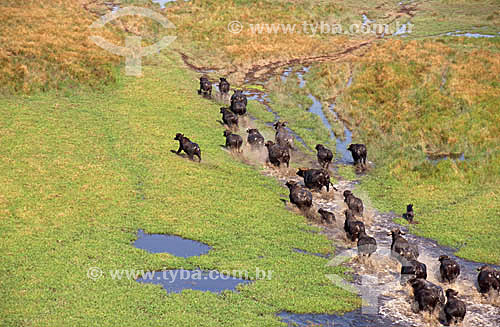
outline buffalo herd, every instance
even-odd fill
[[[409,285],[413,290],[414,312],[425,311],[431,312],[441,308],[445,316],[443,324],[458,323],[462,321],[466,313],[466,304],[458,298],[458,292],[450,288],[445,291],[439,286],[427,280],[427,266],[418,260],[419,254],[417,247],[411,244],[404,237],[405,233],[399,229],[393,229],[387,235],[392,237],[391,254],[401,265],[401,283]],[[305,185],[291,179],[285,183],[289,190],[289,201],[303,211],[313,207],[313,191],[320,193],[324,187],[329,193],[331,184],[329,170],[329,166],[333,159],[333,152],[320,143],[315,146],[317,153],[317,161],[321,168],[315,169],[299,168],[296,174],[303,179]],[[287,122],[278,121],[273,124],[275,131],[275,141],[266,140],[256,128],[247,129],[247,142],[253,150],[267,147],[268,161],[274,167],[289,167],[291,150],[295,150],[293,136],[287,128]],[[357,242],[358,255],[369,257],[378,250],[376,239],[367,234],[363,220],[364,209],[362,200],[358,198],[349,190],[345,190],[343,194],[346,207],[345,213],[344,228],[347,239],[352,242]],[[229,128],[224,131],[227,149],[242,152],[243,138],[234,132],[238,130],[239,117],[246,114],[247,98],[241,90],[235,90],[230,99],[230,107],[220,109],[223,123]],[[479,273],[477,279],[480,293],[500,292],[500,272],[486,265],[478,269]],[[456,261],[444,255],[439,257],[439,270],[441,281],[448,284],[454,284],[460,274],[460,267]],[[201,151],[199,146],[180,133],[177,133],[174,139],[179,141],[179,149],[175,153],[185,152],[192,161],[196,155],[201,163]],[[348,148],[352,155],[355,165],[367,168],[367,147],[363,144],[351,144]],[[321,208],[317,211],[323,224],[333,224],[336,220],[335,214]],[[207,77],[201,77],[198,93],[207,96],[211,96],[212,86]],[[230,86],[226,78],[220,78],[219,87],[220,94],[229,94]],[[403,217],[414,224],[413,204],[409,204]]]

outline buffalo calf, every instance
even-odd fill
[[[407,212],[403,214],[403,218],[407,220],[410,224],[413,224],[415,222],[413,221],[414,217],[413,204],[408,204],[407,207]]]
[[[319,215],[320,214],[322,222],[325,223],[329,224],[333,224],[336,220],[334,213],[331,212],[323,209],[324,208],[320,208],[318,211]]]

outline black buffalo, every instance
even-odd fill
[[[181,133],[177,133],[174,139],[179,141],[179,149],[174,153],[178,154],[182,151],[184,151],[188,156],[191,160],[194,160],[194,156],[198,156],[200,163],[201,161],[201,151],[199,145],[191,141]]]
[[[329,165],[332,161],[333,157],[333,152],[321,144],[317,144],[315,148],[317,151],[317,156],[318,162],[322,168],[329,170],[328,169]]]
[[[366,162],[367,152],[366,146],[363,144],[350,144],[350,145],[347,150],[351,152],[354,162],[355,165],[361,164],[361,166],[366,166]]]

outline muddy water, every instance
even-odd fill
[[[370,207],[367,200],[360,196],[365,202],[365,215],[364,220],[368,234],[376,238],[379,250],[370,258],[361,259],[357,257],[356,245],[346,239],[343,227],[345,205],[343,201],[342,192],[347,189],[356,191],[356,181],[341,181],[337,186],[338,192],[332,191],[328,194],[315,194],[314,199],[314,211],[321,207],[335,213],[337,220],[334,225],[324,226],[322,231],[336,246],[336,254],[330,257],[330,264],[344,264],[353,268],[354,285],[357,289],[357,293],[368,303],[363,308],[340,316],[324,314],[298,314],[287,312],[281,312],[277,314],[282,320],[291,326],[308,326],[312,324],[330,326],[441,326],[442,313],[437,312],[432,315],[424,313],[413,313],[412,306],[414,305],[409,286],[400,284],[400,263],[390,256],[391,239],[386,233],[393,228],[402,228],[391,220],[399,215],[392,213],[380,213]],[[408,234],[406,237],[411,244],[417,245],[420,252],[419,260],[427,265],[429,281],[441,286],[445,290],[451,287],[459,292],[459,298],[466,302],[468,311],[463,326],[500,326],[500,301],[496,298],[480,296],[477,289],[477,268],[483,264],[465,260],[454,256],[455,250],[440,246],[434,241]],[[439,278],[439,263],[438,259],[440,255],[447,255],[458,261],[462,271],[458,280],[450,286],[442,283]],[[344,126],[344,135],[342,139],[337,138],[337,152],[345,154],[335,164],[353,162],[350,153],[345,150],[352,138],[351,132]],[[296,177],[293,170],[278,170],[268,167],[264,173],[279,179],[282,184],[291,179],[302,181]],[[313,97],[313,104],[311,112],[324,117],[322,105]],[[303,88],[306,82],[302,73],[298,72],[299,82]],[[318,166],[314,159],[310,158],[308,164],[312,167]],[[298,249],[293,249],[306,255],[318,255]],[[327,108],[335,114],[335,104]],[[282,81],[291,76],[288,70],[286,76],[282,77]],[[352,83],[352,76],[348,80],[347,87]],[[446,158],[433,158],[429,160],[442,160]],[[405,204],[401,204],[401,214],[404,209]],[[464,160],[463,155],[455,159]],[[308,218],[315,219],[308,214]],[[337,259],[344,256],[344,260]],[[330,124],[324,124],[328,128]]]
[[[337,245],[339,254],[352,258],[348,265],[354,268],[356,283],[362,296],[371,292],[377,300],[377,316],[388,319],[402,326],[440,326],[438,319],[438,314],[431,316],[419,313],[414,314],[411,307],[412,301],[410,287],[400,285],[400,273],[401,265],[390,256],[391,239],[386,233],[393,228],[405,229],[391,221],[398,215],[391,213],[380,213],[368,207],[364,220],[368,234],[376,238],[378,246],[377,252],[369,259],[362,260],[356,257],[356,250],[350,250],[356,245],[346,240],[342,228],[343,220],[335,226],[330,226],[322,231]],[[477,290],[477,269],[483,263],[472,262],[453,256],[455,250],[438,245],[435,241],[412,235],[408,233],[406,237],[411,244],[417,245],[420,252],[419,260],[427,265],[428,273],[428,280],[440,286],[445,290],[451,288],[458,290],[460,299],[467,303],[468,311],[463,326],[500,326],[500,310],[498,298],[486,298],[480,295]],[[458,262],[461,268],[461,274],[456,282],[450,285],[441,282],[439,276],[439,263],[438,259],[440,255],[448,255]],[[339,191],[333,201],[317,200],[317,205],[335,213],[336,217],[343,217],[343,212],[346,208],[343,202],[341,193],[346,189],[355,189],[355,183],[348,181],[342,181],[338,186]]]
[[[360,309],[341,315],[317,314],[297,314],[289,312],[276,313],[280,319],[291,326],[309,326],[313,324],[327,326],[402,326],[406,327],[421,326],[441,326],[439,312],[432,315],[423,313],[414,313],[412,309],[413,303],[410,287],[400,284],[400,264],[390,256],[391,239],[386,233],[393,228],[400,227],[391,221],[400,214],[378,212],[369,206],[369,200],[356,192],[357,181],[340,181],[335,187],[339,190],[314,195],[314,209],[306,215],[313,223],[318,220],[313,214],[321,207],[335,213],[337,220],[334,225],[322,226],[322,231],[336,246],[336,253],[330,256],[329,265],[343,264],[352,268],[354,280],[353,285],[366,304]],[[412,235],[406,235],[409,242],[418,246],[420,253],[419,260],[427,265],[428,273],[428,280],[439,285],[444,289],[453,288],[459,292],[459,298],[466,302],[468,311],[463,326],[483,326],[487,327],[500,326],[500,301],[496,298],[481,296],[477,290],[477,268],[483,264],[458,258],[453,255],[455,250],[440,246],[434,241]],[[365,201],[365,214],[363,219],[368,234],[376,238],[378,245],[378,250],[370,259],[361,259],[357,257],[356,245],[346,239],[343,227],[345,205],[343,201],[342,192],[347,189],[351,190]],[[261,155],[256,162],[247,146],[242,155],[235,156],[236,159],[264,167],[263,174],[278,179],[283,185],[288,180],[293,179],[302,182],[296,175],[294,169],[278,169],[265,165]],[[438,259],[439,255],[448,255],[456,260],[460,264],[462,272],[458,280],[452,285],[444,285],[438,278],[439,264]],[[268,96],[265,92],[250,90],[245,91],[249,99],[259,101],[272,111]],[[311,167],[318,167],[315,158],[305,155],[299,159],[292,156],[292,161]],[[343,139],[337,139],[337,151],[346,148],[352,137],[348,129],[344,128]],[[303,69],[299,74],[299,83],[303,88],[306,82],[302,75],[307,71]],[[292,249],[305,255],[319,255],[299,249]],[[292,71],[288,70],[281,80],[289,78]],[[287,203],[288,208],[298,212],[296,208]],[[328,109],[335,113],[335,106],[331,105]],[[352,162],[352,157],[344,158],[346,162]],[[352,76],[348,80],[347,87],[352,83]],[[401,204],[401,214],[404,209],[405,204]],[[343,160],[338,160],[334,166],[340,164]],[[275,113],[275,119],[281,118]]]

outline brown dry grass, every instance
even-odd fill
[[[95,45],[88,37],[96,32],[88,30],[88,26],[96,19],[91,13],[84,9],[84,1],[43,0],[39,1],[4,1],[0,6],[0,27],[3,31],[0,35],[0,92],[7,92],[15,91],[28,92],[84,84],[93,86],[108,83],[114,80],[113,69],[119,58],[108,53]],[[117,40],[116,34],[103,30],[99,34],[112,42]]]
[[[195,1],[185,2],[181,1],[167,8],[165,14],[177,27],[178,42],[176,41],[179,50],[188,54],[193,64],[200,67],[215,67],[223,69],[227,73],[231,73],[232,80],[242,81],[244,74],[255,66],[261,66],[275,62],[284,62],[296,59],[325,55],[330,55],[357,45],[362,41],[358,38],[352,38],[331,34],[318,34],[313,36],[309,33],[303,33],[303,22],[316,23],[323,21],[331,23],[339,22],[339,12],[343,9],[334,3],[304,1],[285,4],[273,1],[251,2],[230,1],[222,3],[214,1]],[[296,30],[301,33],[255,33],[251,31],[250,24],[296,24]],[[243,32],[236,34],[230,33],[227,28],[230,21],[240,21],[243,25]]]

